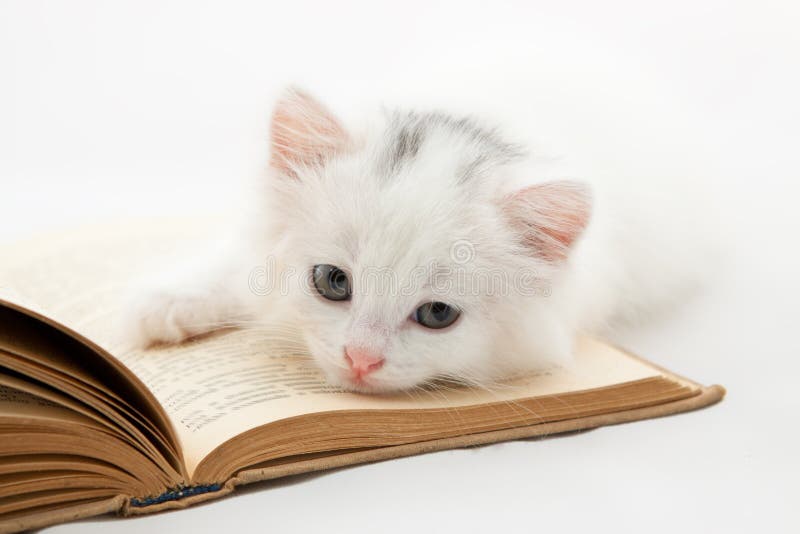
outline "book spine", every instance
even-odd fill
[[[170,489],[157,496],[141,498],[130,498],[130,506],[138,508],[159,504],[170,501],[174,501],[193,496],[222,490],[223,485],[216,483],[215,484],[194,486],[181,487]]]

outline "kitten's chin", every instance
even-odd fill
[[[407,389],[413,388],[414,384],[405,386],[396,384],[392,384],[373,377],[368,377],[360,379],[353,379],[345,377],[339,377],[335,380],[336,386],[351,392],[370,394],[384,394],[398,392]]]
[[[396,392],[403,388],[395,388],[369,381],[361,381],[345,380],[340,387],[348,391],[365,394],[386,394]]]
[[[344,374],[338,370],[326,370],[325,373],[327,380],[331,385],[351,392],[367,394],[386,394],[398,392],[415,388],[417,385],[416,381],[405,384],[394,381],[383,379],[379,376],[368,376],[357,379]]]

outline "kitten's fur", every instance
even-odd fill
[[[179,274],[142,293],[133,305],[128,331],[138,344],[177,342],[220,325],[245,320],[273,324],[287,321],[301,327],[310,352],[332,384],[369,392],[411,388],[441,376],[484,384],[523,369],[568,360],[576,333],[601,331],[612,321],[678,298],[695,274],[697,246],[690,243],[691,221],[679,200],[671,205],[657,184],[619,181],[576,181],[545,172],[531,150],[476,119],[424,111],[380,111],[368,126],[345,125],[313,97],[291,89],[276,104],[271,127],[271,161],[261,205],[233,248],[193,264],[203,272]],[[354,290],[351,301],[332,302],[307,289],[311,270],[315,264],[334,264],[349,273]],[[462,311],[455,324],[442,330],[426,329],[409,318],[420,303],[442,301]],[[354,381],[345,362],[344,346],[358,345],[384,355],[386,364],[363,380]],[[264,291],[264,275],[289,287]]]

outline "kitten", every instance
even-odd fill
[[[133,305],[127,333],[142,347],[159,342],[174,343],[222,325],[240,321],[289,322],[301,328],[309,351],[332,385],[366,393],[412,388],[442,377],[482,385],[519,371],[568,361],[577,333],[601,331],[619,317],[634,315],[659,303],[679,298],[688,281],[686,236],[692,232],[677,213],[668,221],[650,217],[666,202],[634,192],[635,186],[550,178],[529,151],[477,119],[423,111],[381,111],[368,127],[348,127],[316,99],[298,90],[289,90],[277,101],[271,121],[271,159],[260,206],[234,246],[193,264],[201,271],[181,273],[144,291]]]

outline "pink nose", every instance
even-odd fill
[[[379,369],[383,366],[385,360],[382,355],[361,347],[345,347],[345,359],[354,374],[355,378],[359,379]]]

